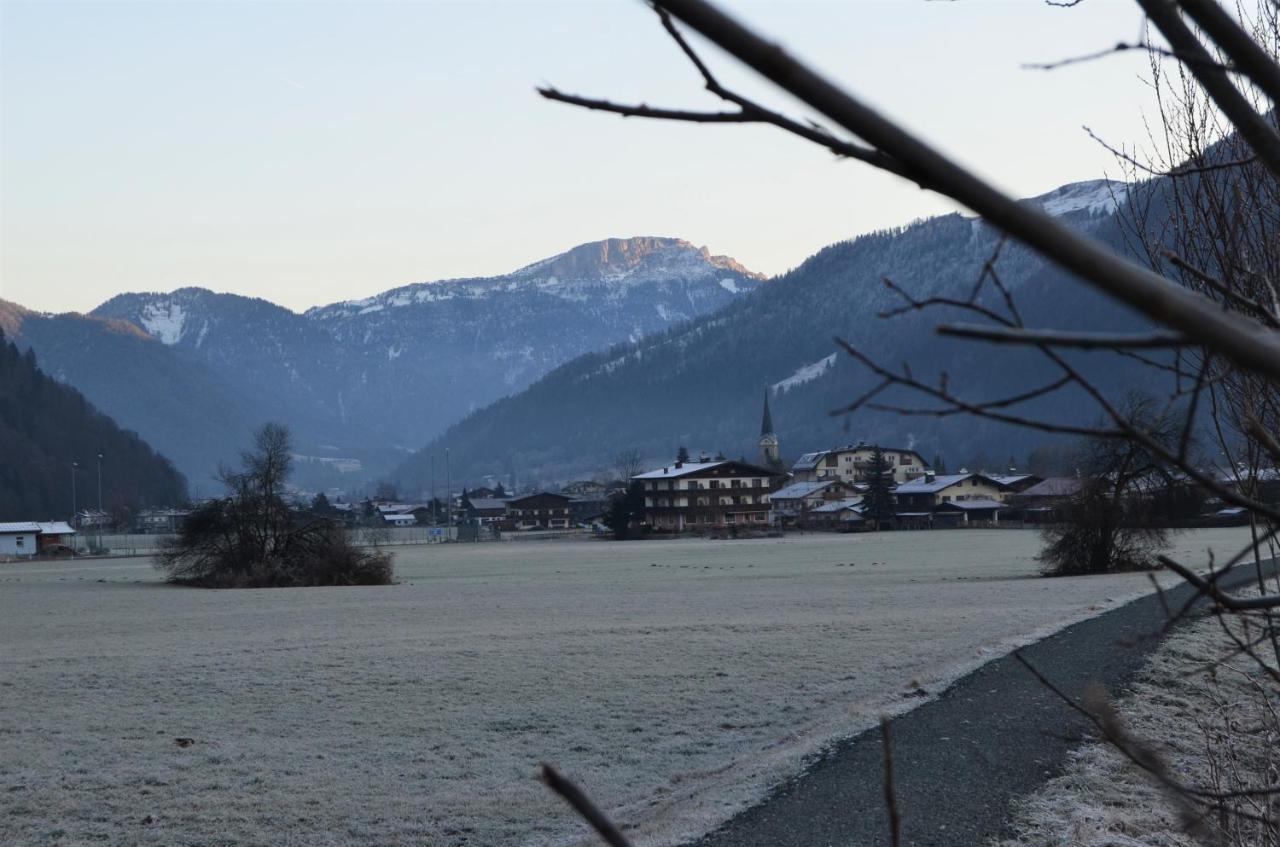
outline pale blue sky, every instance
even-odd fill
[[[538,99],[532,87],[549,81],[568,91],[660,104],[715,106],[647,9],[635,0],[564,2],[8,2],[0,4],[2,256],[0,296],[40,310],[88,310],[117,292],[196,286],[255,295],[295,308],[363,296],[413,281],[502,273],[586,241],[617,235],[681,236],[769,274],[784,271],[829,242],[950,209],[941,199],[764,127],[704,127],[651,123],[579,111]],[[725,2],[726,6],[1013,193],[1030,196],[1069,181],[1116,174],[1115,162],[1080,131],[1085,123],[1117,143],[1141,138],[1144,58],[1131,54],[1047,73],[1019,69],[1020,64],[1086,52],[1138,37],[1141,15],[1129,1],[1096,0],[1067,11],[1029,0],[809,2]],[[706,47],[724,80],[784,105],[788,102]]]

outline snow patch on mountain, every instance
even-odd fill
[[[141,324],[148,333],[164,344],[171,346],[177,344],[182,337],[186,319],[186,314],[181,304],[171,301],[156,301],[148,303],[143,307],[140,317]]]
[[[1114,213],[1124,195],[1125,183],[1102,179],[1065,185],[1035,199],[1048,215],[1060,216],[1073,212],[1085,211],[1092,215]]]
[[[800,367],[791,376],[772,385],[773,394],[781,394],[801,385],[811,382],[819,378],[834,366],[838,354],[832,353],[816,362]]]
[[[731,294],[738,294],[740,290],[736,283],[736,281],[731,278],[726,278],[719,281],[720,286]]]

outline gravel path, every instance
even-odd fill
[[[938,698],[892,721],[895,782],[904,845],[977,845],[1002,833],[1011,798],[1033,791],[1059,772],[1066,753],[1082,740],[1086,722],[1034,679],[1011,655],[990,663],[959,681]],[[884,799],[882,741],[878,728],[842,743],[798,777],[783,785],[763,803],[734,817],[727,824],[696,843],[697,847],[889,845],[889,823]],[[1060,688],[1076,698],[1095,681],[1114,691],[1130,680],[1159,640],[1152,637],[1165,618],[1158,596],[1152,595],[1066,629],[1021,651],[1024,656]],[[1251,564],[1223,581],[1233,586],[1255,578]],[[1174,607],[1192,595],[1183,585],[1165,595]]]

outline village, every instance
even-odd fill
[[[701,454],[694,458],[683,447],[669,463],[609,480],[577,480],[533,491],[508,493],[501,483],[462,489],[419,501],[403,501],[385,484],[374,496],[351,500],[299,493],[292,504],[297,512],[339,523],[355,534],[359,543],[396,544],[552,538],[669,537],[680,535],[741,538],[773,536],[789,532],[832,532],[1037,527],[1063,520],[1063,508],[1082,493],[1086,481],[1079,476],[1038,476],[1015,467],[939,472],[916,450],[861,441],[803,453],[787,468],[783,462],[766,394],[755,462]],[[135,536],[173,536],[197,504],[141,509],[125,518],[101,508],[78,508],[67,520],[0,522],[0,559],[134,552],[159,546],[159,540],[139,542]],[[1168,511],[1170,526],[1237,526],[1246,522],[1243,510],[1208,500]],[[1272,473],[1256,481],[1264,497],[1280,495],[1280,475]],[[1186,486],[1165,481],[1160,490]],[[1224,484],[1233,484],[1231,474],[1220,474]]]

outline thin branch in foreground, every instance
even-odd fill
[[[1267,595],[1246,598],[1236,597],[1221,590],[1216,584],[1205,580],[1189,568],[1164,555],[1160,555],[1156,558],[1166,567],[1173,571],[1220,605],[1233,611],[1280,608],[1280,595]]]
[[[559,773],[555,768],[545,763],[542,767],[542,779],[548,787],[566,801],[583,819],[587,821],[606,843],[614,847],[631,847],[630,842],[613,822],[572,782]]]
[[[901,819],[895,794],[890,717],[882,716],[880,722],[882,737],[884,764],[884,775],[883,779],[885,800],[889,819],[891,843],[892,847],[901,847]]]
[[[1092,350],[1097,349],[1158,349],[1190,346],[1195,343],[1182,334],[1160,332],[1145,334],[1120,334],[1085,332],[1070,332],[986,326],[971,324],[943,324],[935,329],[938,335],[1009,344],[1042,345]]]
[[[1219,70],[1231,73],[1243,73],[1240,69],[1230,65],[1185,55],[1149,42],[1127,42],[1121,41],[1110,47],[1084,54],[1044,63],[1024,63],[1021,67],[1028,70],[1037,70],[1050,71],[1063,67],[1093,61],[1120,53],[1138,50],[1168,58],[1176,59],[1185,63],[1195,62],[1206,64]]]
[[[788,54],[781,47],[756,34],[729,15],[703,0],[661,0],[660,6],[739,60],[899,165],[918,183],[952,198],[1085,281],[1170,328],[1184,332],[1246,369],[1280,380],[1280,334],[1266,332],[1255,322],[1223,311],[1202,295],[1196,294],[1114,252],[1045,213],[1010,198]],[[1259,157],[1265,160],[1270,152],[1255,144]],[[1280,144],[1274,160],[1280,164]]]

